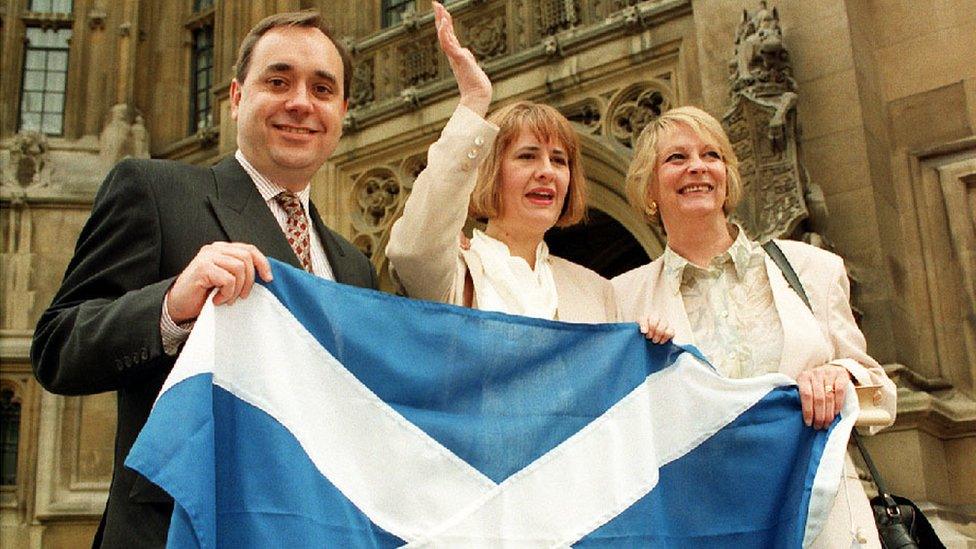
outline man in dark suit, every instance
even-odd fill
[[[107,507],[94,542],[99,547],[159,547],[164,545],[173,503],[163,491],[122,464],[209,293],[216,289],[215,304],[229,303],[248,296],[256,276],[270,280],[269,256],[342,283],[376,288],[376,273],[367,259],[347,241],[327,228],[308,199],[310,180],[336,147],[346,109],[351,69],[349,56],[314,12],[270,16],[251,30],[242,43],[230,92],[232,117],[237,121],[238,152],[209,169],[156,160],[125,160],[113,169],[97,194],[90,219],[82,231],[59,292],[38,322],[31,351],[35,376],[48,391],[71,395],[116,391],[118,418],[114,469]]]

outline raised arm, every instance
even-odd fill
[[[439,44],[447,57],[459,87],[460,103],[437,141],[428,150],[427,165],[415,181],[401,218],[393,225],[386,253],[397,276],[410,296],[422,299],[453,302],[463,280],[463,264],[459,263],[458,235],[465,223],[469,198],[475,184],[479,160],[491,150],[498,128],[484,120],[491,98],[491,83],[469,50],[461,46],[455,34],[451,17],[444,7],[435,2],[434,7]]]
[[[454,30],[452,17],[447,10],[438,2],[432,2],[435,16],[435,23],[440,47],[447,57],[459,89],[460,99],[460,105],[467,107],[479,116],[484,117],[490,104],[492,95],[492,84],[470,50],[461,46]]]

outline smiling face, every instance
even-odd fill
[[[331,41],[318,29],[306,27],[276,27],[265,33],[255,45],[244,82],[232,81],[230,91],[232,117],[237,121],[238,145],[247,160],[263,175],[279,185],[294,191],[301,190],[335,149],[341,136],[342,122],[347,106],[342,90],[343,64],[339,52]]]
[[[648,188],[648,197],[656,202],[665,228],[683,222],[707,220],[716,216],[726,218],[723,209],[727,193],[727,173],[726,164],[716,144],[704,139],[685,124],[677,124],[660,137],[657,146],[657,163],[654,181]]]
[[[566,148],[560,143],[549,140],[541,140],[533,132],[523,130],[504,150],[499,173],[500,214],[488,222],[511,231],[527,231],[541,235],[554,226],[562,213],[570,181],[570,162]]]

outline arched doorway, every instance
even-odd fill
[[[591,269],[608,279],[645,264],[650,260],[648,254],[634,236],[621,224],[610,215],[595,208],[589,208],[587,221],[570,227],[551,229],[544,238],[552,254],[563,258]]]
[[[590,134],[584,127],[576,126],[580,137],[583,165],[589,185],[588,222],[571,227],[551,229],[544,238],[553,254],[587,267],[609,278],[645,264],[663,251],[664,239],[627,204],[623,187],[631,154],[629,149],[604,137]]]

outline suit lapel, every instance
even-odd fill
[[[794,378],[804,367],[820,365],[830,360],[831,346],[824,336],[819,324],[813,314],[787,282],[779,268],[767,254],[764,261],[775,306],[781,322],[783,333],[783,345],[779,371]]]
[[[674,341],[679,344],[697,346],[681,293],[672,289],[673,281],[669,280],[664,280],[664,290],[652,311],[664,311],[675,333]]]
[[[251,243],[267,256],[280,260],[300,269],[301,265],[296,255],[287,241],[274,216],[262,198],[250,177],[232,156],[211,168],[214,174],[217,190],[216,194],[209,197],[214,213],[230,241]]]
[[[656,281],[653,288],[648,288],[645,292],[647,303],[643,310],[660,317],[667,319],[675,332],[674,343],[685,345],[696,345],[695,340],[680,291],[675,287],[676,281],[668,277],[665,272],[664,258],[659,258],[653,263],[658,273],[651,273],[648,279]]]
[[[314,204],[310,200],[309,205],[309,214],[314,228],[323,247],[331,269],[336,282],[345,283],[351,283],[354,279],[353,273],[350,268],[352,267],[352,262],[348,261],[345,253],[333,233],[323,222]]]

